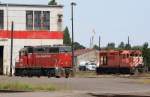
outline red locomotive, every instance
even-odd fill
[[[106,73],[128,73],[133,74],[137,72],[139,71],[137,70],[142,70],[140,69],[144,67],[143,59],[142,54],[143,53],[139,50],[117,50],[119,51],[115,50],[107,50],[109,51],[103,50],[105,51],[100,51],[99,56],[99,66],[97,68],[97,74]]]
[[[72,71],[72,57],[70,51],[71,53],[71,47],[67,46],[35,46],[31,47],[31,46],[29,47],[24,47],[24,48],[20,50],[19,55],[19,60],[20,61],[16,62],[15,71],[15,75],[18,76],[38,76],[59,77],[64,76],[68,78]]]

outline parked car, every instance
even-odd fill
[[[96,70],[96,64],[95,63],[87,62],[81,62],[79,65],[79,70],[82,71],[86,71],[87,70],[92,71]]]
[[[94,63],[89,63],[84,65],[86,65],[86,70],[92,71],[96,70],[96,64]]]

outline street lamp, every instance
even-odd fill
[[[10,58],[10,76],[12,76],[12,72],[13,60],[13,40],[14,28],[14,22],[12,20],[11,29],[11,45]]]
[[[71,17],[72,25],[72,46],[71,44],[72,50],[72,66],[75,67],[74,64],[74,11],[73,13],[74,9],[74,6],[76,6],[76,3],[75,2],[71,2],[71,15],[72,19]],[[75,68],[74,67],[74,69],[75,69]]]

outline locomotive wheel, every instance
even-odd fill
[[[139,74],[138,68],[132,68],[130,71],[131,76],[132,75],[136,75]]]
[[[69,74],[67,74],[66,73],[65,78],[69,78]]]
[[[139,73],[139,72],[138,68],[135,68],[134,75],[138,75]]]
[[[51,78],[51,75],[48,75],[48,78]]]
[[[46,74],[48,78],[51,78],[52,76],[53,75],[49,72],[51,71],[47,72],[47,74]]]
[[[56,78],[60,78],[60,76],[55,76]]]
[[[25,70],[23,70],[21,76],[22,74],[22,78],[23,77],[27,76],[27,71]]]

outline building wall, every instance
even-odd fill
[[[14,37],[13,42],[14,40],[13,47],[13,72],[14,74],[15,66],[15,62],[18,60],[19,50],[25,46],[29,46],[46,45],[50,45],[63,44],[63,34],[59,34],[62,33],[62,29],[59,28],[58,23],[58,14],[63,14],[63,8],[61,7],[43,7],[33,6],[35,7],[29,6],[9,6],[9,4],[7,8],[7,6],[1,6],[0,4],[0,10],[4,10],[4,29],[1,29],[0,32],[0,46],[4,46],[3,57],[3,74],[8,75],[10,74],[10,58],[11,42],[10,38],[11,26],[12,20],[14,23],[14,33],[16,33],[16,35],[14,35]],[[32,33],[32,31],[27,31],[26,28],[26,10],[39,11],[50,11],[50,31],[44,31],[46,32],[39,31]],[[52,34],[50,37],[49,34],[52,33]],[[28,33],[30,35],[25,35]],[[59,32],[57,33],[54,32]],[[23,33],[21,34],[18,33]]]
[[[96,50],[95,50],[88,52],[84,54],[80,55],[76,57],[76,62],[77,60],[76,64],[79,65],[81,61],[82,62],[84,61],[87,62],[88,61],[89,63],[89,61],[97,63],[98,61],[98,55]]]
[[[9,6],[9,4],[7,9],[7,6],[0,6],[0,9],[4,10],[4,30],[11,30],[11,23],[13,20],[14,24],[14,30],[26,30],[26,12],[27,10],[38,11],[50,11],[50,30],[53,31],[57,31],[61,29],[58,29],[58,14],[63,14],[63,8],[59,7],[43,7],[45,8],[41,7],[40,8],[38,7],[28,7],[24,6],[26,7],[14,6]],[[7,27],[8,24],[8,29]]]

